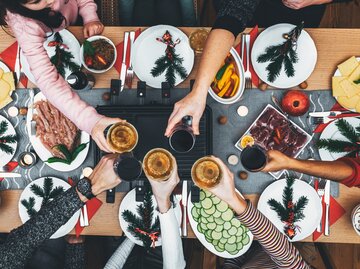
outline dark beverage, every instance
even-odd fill
[[[186,130],[178,130],[173,133],[170,138],[169,142],[172,149],[177,152],[181,153],[185,153],[190,151],[193,147],[195,142],[194,137],[194,135]]]
[[[81,71],[76,71],[72,73],[67,77],[67,81],[71,87],[75,90],[88,90],[92,88],[94,86],[95,80],[94,76],[90,74],[87,74]]]
[[[264,168],[267,162],[267,156],[265,150],[258,146],[254,145],[255,146],[249,146],[245,147],[241,153],[240,159],[242,164],[245,169],[252,172],[256,172],[259,171]]]
[[[191,173],[192,178],[194,182],[198,187],[208,189],[206,188],[211,188],[217,185],[220,181],[222,176],[222,172],[220,167],[218,163],[211,157],[204,157],[196,161],[192,168]]]
[[[115,161],[114,166],[115,173],[119,176],[121,180],[128,181],[132,181],[137,179],[140,177],[142,170],[141,163],[130,153],[125,153],[121,155],[120,155],[118,159]]]
[[[160,181],[165,181],[169,179],[173,170],[174,166],[174,158],[171,153],[164,149],[160,148],[157,148],[150,151],[145,155],[143,163],[143,168],[146,175],[149,179]]]

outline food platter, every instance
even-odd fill
[[[62,163],[58,162],[54,163],[50,163],[46,162],[49,158],[53,157],[53,155],[42,143],[39,137],[32,133],[32,124],[33,116],[38,114],[35,108],[29,108],[27,114],[26,125],[29,136],[30,141],[36,153],[43,162],[50,167],[55,170],[59,171],[66,172],[74,170],[80,166],[85,160],[89,150],[89,144],[87,144],[86,148],[79,153],[74,161],[71,162],[71,164]],[[85,132],[81,130],[80,137],[80,144],[85,143],[90,143],[90,136]],[[34,104],[39,101],[46,100],[45,96],[40,92],[34,96]]]
[[[244,254],[250,247],[253,240],[253,235],[240,221],[236,219],[233,212],[226,203],[221,200],[207,191],[201,190],[200,193],[200,203],[191,203],[191,193],[189,194],[188,203],[188,215],[190,224],[193,231],[201,243],[211,252],[218,256],[225,258],[235,258]]]

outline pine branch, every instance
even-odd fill
[[[22,201],[21,199],[21,204],[25,207],[30,218],[31,218],[38,212],[34,209],[35,203],[35,199],[34,197],[30,197],[29,200],[23,199]]]
[[[7,135],[5,136],[0,136],[0,143],[4,143],[8,144],[9,142],[9,144],[16,143],[17,141],[17,136],[15,135]],[[7,142],[2,142],[2,141],[6,141]]]
[[[285,221],[288,217],[288,212],[286,208],[280,203],[274,199],[272,198],[267,201],[269,202],[267,202],[271,209],[275,211],[278,215],[281,220],[281,221]]]
[[[275,57],[275,55],[278,55],[278,51],[281,47],[283,45],[276,45],[274,46],[270,46],[267,48],[266,49],[264,53],[258,56],[257,61],[260,63],[264,63],[270,61],[272,61]]]
[[[357,151],[353,151],[348,153],[343,157],[356,158],[357,156]]]
[[[283,192],[283,206],[286,208],[288,208],[288,203],[289,201],[293,201],[293,186],[292,188],[295,179],[292,177],[287,177],[286,181],[286,185]]]
[[[328,139],[320,139],[317,143],[318,148],[322,148],[327,150],[332,153],[352,152],[352,151],[356,150],[357,146],[357,145],[347,141],[338,140]]]
[[[56,32],[54,35],[54,41],[61,43],[63,43],[63,41],[62,37],[59,32]]]
[[[305,217],[303,213],[303,211],[305,207],[308,203],[308,198],[304,196],[301,196],[297,202],[294,205],[293,212],[294,210],[294,222],[296,222],[303,219]]]
[[[174,87],[176,80],[175,75],[175,71],[173,65],[170,65],[167,69],[165,74],[165,78],[168,83],[169,83],[170,87]]]
[[[177,74],[179,74],[179,75],[182,79],[186,79],[187,75],[188,77],[187,70],[181,65],[182,63],[182,59],[180,62],[176,61],[174,61],[174,68]]]
[[[266,67],[266,69],[268,72],[268,76],[267,76],[269,81],[272,82],[279,76],[281,69],[283,61],[283,56],[281,55],[277,57]]]
[[[13,154],[14,150],[13,148],[6,144],[2,143],[0,143],[0,150],[8,154]]]
[[[0,126],[0,134],[2,134],[6,132],[8,128],[8,122],[4,121],[1,121]]]
[[[52,178],[46,177],[44,180],[43,186],[44,196],[44,197],[48,198],[50,195],[51,191],[53,188],[53,182]]]
[[[298,57],[296,52],[291,46],[291,49],[289,51],[289,57],[292,63],[297,63],[298,61]]]
[[[42,188],[36,184],[32,184],[30,188],[33,193],[37,196],[43,198],[45,196],[44,192]]]
[[[284,59],[284,64],[285,72],[288,77],[293,77],[295,74],[295,70],[292,62],[290,58],[288,57],[290,56],[285,56]]]
[[[155,61],[155,65],[150,72],[152,72],[151,73],[153,77],[157,77],[161,75],[171,64],[171,63],[167,56],[165,55],[159,58]]]
[[[350,141],[354,143],[358,142],[359,137],[358,136],[354,128],[350,123],[343,119],[339,119],[335,124],[338,128],[341,134],[345,137]]]
[[[49,195],[49,199],[53,199],[56,198],[56,197],[64,192],[64,188],[62,186],[58,186],[54,188]]]

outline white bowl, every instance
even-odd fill
[[[88,38],[87,41],[91,42],[97,40],[102,39],[106,41],[111,44],[114,49],[114,59],[113,61],[107,69],[100,70],[96,70],[89,67],[85,64],[83,48],[83,45],[81,45],[80,52],[80,57],[82,65],[89,71],[95,73],[103,73],[111,69],[115,63],[115,62],[117,58],[117,51],[115,46],[113,42],[108,38],[104,36],[97,35]]]
[[[234,48],[231,48],[230,52],[235,61],[237,74],[239,75],[240,81],[237,92],[236,93],[233,97],[229,98],[222,98],[217,95],[212,89],[211,86],[208,91],[211,96],[217,101],[220,103],[225,104],[232,104],[236,102],[240,99],[243,94],[245,86],[244,73],[244,69],[241,58],[240,57]]]

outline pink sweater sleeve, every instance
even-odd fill
[[[79,13],[83,19],[83,23],[84,25],[90,22],[99,21],[100,21],[97,14],[97,6],[94,0],[77,0],[78,5],[79,9]]]
[[[83,101],[78,96],[70,87],[63,77],[59,75],[56,69],[52,64],[43,45],[45,33],[38,23],[32,20],[26,19],[17,15],[10,15],[8,23],[11,27],[24,54],[30,66],[31,71],[35,78],[37,85],[49,101],[67,117],[80,129],[85,131],[90,134],[94,126],[103,116],[99,115],[94,108]]]

